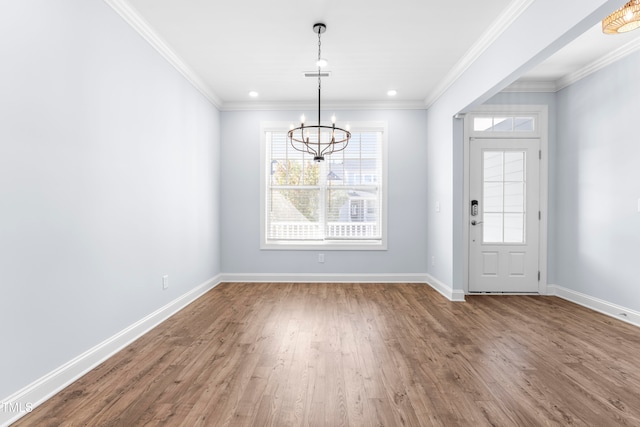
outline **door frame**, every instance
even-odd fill
[[[482,105],[464,115],[463,148],[464,163],[463,168],[463,231],[463,288],[465,295],[469,295],[470,253],[470,148],[471,139],[502,139],[539,138],[541,157],[539,175],[539,208],[541,215],[539,223],[539,266],[540,278],[538,282],[538,294],[547,295],[548,209],[548,107],[544,105]],[[515,114],[532,115],[537,118],[537,127],[535,131],[526,133],[506,132],[489,132],[481,133],[473,131],[472,125],[474,117],[486,115],[503,115],[510,116]]]

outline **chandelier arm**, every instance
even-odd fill
[[[327,155],[337,153],[345,150],[347,146],[346,144],[337,149],[335,148],[335,144],[332,144],[331,147],[333,147],[332,151],[328,152],[326,150],[330,147],[327,147],[319,154],[323,155],[327,154]]]
[[[305,128],[301,127],[292,130],[288,132],[289,141],[292,148],[300,152],[310,154],[316,156],[318,155],[318,152],[314,149],[308,143],[304,141],[304,137],[303,132]],[[301,137],[299,140],[294,135],[295,130],[297,130],[300,129]],[[295,142],[304,145],[305,149],[298,148],[294,143]]]
[[[330,145],[323,150],[320,154],[322,155],[327,154],[331,154],[343,151],[346,149],[351,136],[351,132],[340,129],[338,129],[344,132],[345,132],[345,137],[340,140],[330,144]],[[326,153],[326,150],[330,147],[332,147],[332,151],[330,153]],[[336,149],[335,147],[340,144],[340,148]]]
[[[311,147],[307,147],[310,149],[308,150],[304,150],[296,147],[295,145],[291,144],[292,148],[296,150],[297,151],[308,154],[316,156],[318,155]]]
[[[326,155],[330,155],[334,153],[335,152],[334,147],[335,149],[335,145],[333,144],[331,144],[326,147],[325,148],[321,153],[322,156]]]

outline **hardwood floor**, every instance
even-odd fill
[[[418,284],[219,284],[218,286],[17,422],[14,426],[127,426],[150,425],[177,426],[301,426],[435,426],[640,425],[640,329],[554,297],[518,296],[469,296],[466,303],[451,303],[427,286]]]

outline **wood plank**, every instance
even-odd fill
[[[417,284],[227,283],[218,286],[16,422],[15,426],[52,425],[279,426],[318,426],[595,425],[620,426],[640,425],[640,333],[638,328],[553,297],[515,296],[469,296],[466,303],[451,303],[428,286]]]

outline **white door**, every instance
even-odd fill
[[[538,292],[539,268],[539,178],[540,169],[539,150],[540,144],[539,139],[483,139],[471,138],[470,143],[469,284],[469,292]]]

